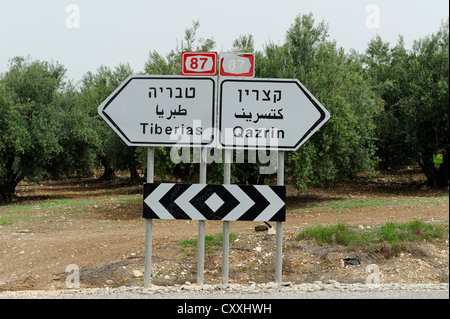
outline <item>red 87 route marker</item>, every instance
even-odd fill
[[[181,74],[185,75],[214,76],[217,75],[217,52],[182,52],[182,63]]]

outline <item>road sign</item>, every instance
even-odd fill
[[[98,112],[104,119],[124,141],[128,146],[172,146],[176,144],[182,146],[206,145],[213,142],[214,137],[211,130],[215,122],[215,78],[205,77],[159,76],[130,76],[99,106]]]
[[[209,76],[213,76],[217,75],[217,52],[182,52],[182,62],[181,75],[194,75]]]
[[[218,144],[218,148],[247,149],[270,148],[276,150],[296,150],[324,124],[330,117],[329,113],[299,81],[294,79],[225,79],[220,82],[219,115],[219,126],[220,134]]]
[[[285,221],[285,206],[286,188],[282,186],[250,185],[238,185],[176,184],[165,183],[161,184],[148,183],[144,185],[144,204],[143,217],[147,219],[176,219],[199,220],[246,221]]]
[[[237,53],[220,53],[220,76],[225,76],[254,77],[254,70],[255,66],[254,59],[255,61],[254,54],[244,53],[241,54]]]

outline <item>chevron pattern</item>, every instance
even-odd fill
[[[286,191],[285,186],[247,185],[225,185],[191,184],[152,183],[144,185],[143,217],[147,219],[170,219],[203,220],[242,221],[285,221],[286,211],[285,205]]]

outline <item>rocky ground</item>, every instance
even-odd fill
[[[69,265],[74,265],[80,270],[80,289],[130,287],[143,287],[145,232],[145,222],[142,218],[142,202],[138,200],[141,186],[100,184],[92,180],[85,181],[46,182],[38,186],[28,182],[20,185],[18,193],[21,199],[12,206],[0,208],[0,214],[18,214],[21,218],[0,226],[0,291],[46,290],[65,291],[67,275],[72,274]],[[410,244],[400,253],[374,253],[369,250],[352,250],[339,246],[321,246],[312,240],[297,241],[295,237],[301,229],[312,226],[345,223],[364,230],[392,221],[410,221],[416,219],[448,226],[449,216],[448,190],[440,191],[408,186],[415,175],[404,177],[382,175],[376,181],[363,179],[344,186],[327,189],[311,189],[305,194],[289,187],[287,220],[284,224],[283,249],[283,281],[292,287],[304,285],[331,285],[335,284],[364,285],[373,271],[366,268],[374,264],[381,285],[419,285],[438,284],[448,288],[449,274],[449,242],[447,238]],[[196,238],[198,223],[191,221],[159,221],[154,221],[152,271],[152,283],[157,286],[188,290],[190,286],[195,287],[197,264],[196,248],[180,246],[180,240]],[[230,284],[263,289],[274,280],[275,236],[267,231],[257,233],[254,228],[262,224],[251,222],[233,222],[230,231],[236,235],[230,246]],[[215,288],[221,284],[221,250],[212,249],[206,251],[205,272],[205,283]],[[387,200],[386,204],[330,208],[329,202],[354,199]],[[222,231],[221,222],[207,222],[206,234],[216,234]],[[360,265],[351,265],[344,262],[346,258],[358,259]],[[73,200],[60,205],[55,200]],[[84,209],[78,209],[80,199]]]

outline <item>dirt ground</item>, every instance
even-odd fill
[[[122,180],[102,184],[94,179],[85,180],[49,181],[41,184],[21,183],[18,188],[17,212],[25,217],[0,227],[0,291],[38,289],[66,289],[67,266],[74,265],[80,268],[80,287],[113,287],[125,285],[143,286],[145,239],[145,222],[142,218],[142,201],[130,200],[116,201],[123,196],[138,196],[142,193],[140,185],[128,185]],[[413,244],[402,253],[391,256],[363,251],[351,251],[339,246],[320,246],[313,241],[296,241],[295,237],[301,229],[319,224],[326,225],[344,223],[362,228],[375,227],[390,221],[411,221],[415,219],[448,225],[449,221],[448,189],[438,191],[416,186],[420,183],[420,174],[409,173],[400,175],[383,174],[374,179],[362,177],[344,186],[300,192],[288,186],[287,219],[283,226],[283,281],[298,283],[333,280],[344,283],[367,282],[366,265],[375,264],[380,272],[380,283],[440,283],[449,281],[449,238]],[[197,267],[196,248],[181,248],[179,240],[197,237],[198,221],[172,221],[154,220],[153,225],[153,254],[152,263],[153,283],[160,285],[184,284],[187,280],[195,284]],[[254,227],[262,224],[255,222],[232,222],[229,229],[238,237],[230,244],[230,283],[270,282],[275,280],[275,236],[266,232],[256,232]],[[205,283],[216,284],[221,282],[221,250],[206,251]],[[329,209],[327,203],[344,199],[367,199],[389,199],[389,204]],[[45,206],[38,203],[50,203],[59,199],[82,199],[86,201],[81,212],[69,204],[55,214],[52,204]],[[207,221],[206,234],[222,233],[222,222]],[[344,258],[357,258],[360,262],[359,267],[342,263]],[[447,196],[445,201],[425,200]],[[28,205],[28,210],[20,211],[22,205]]]

